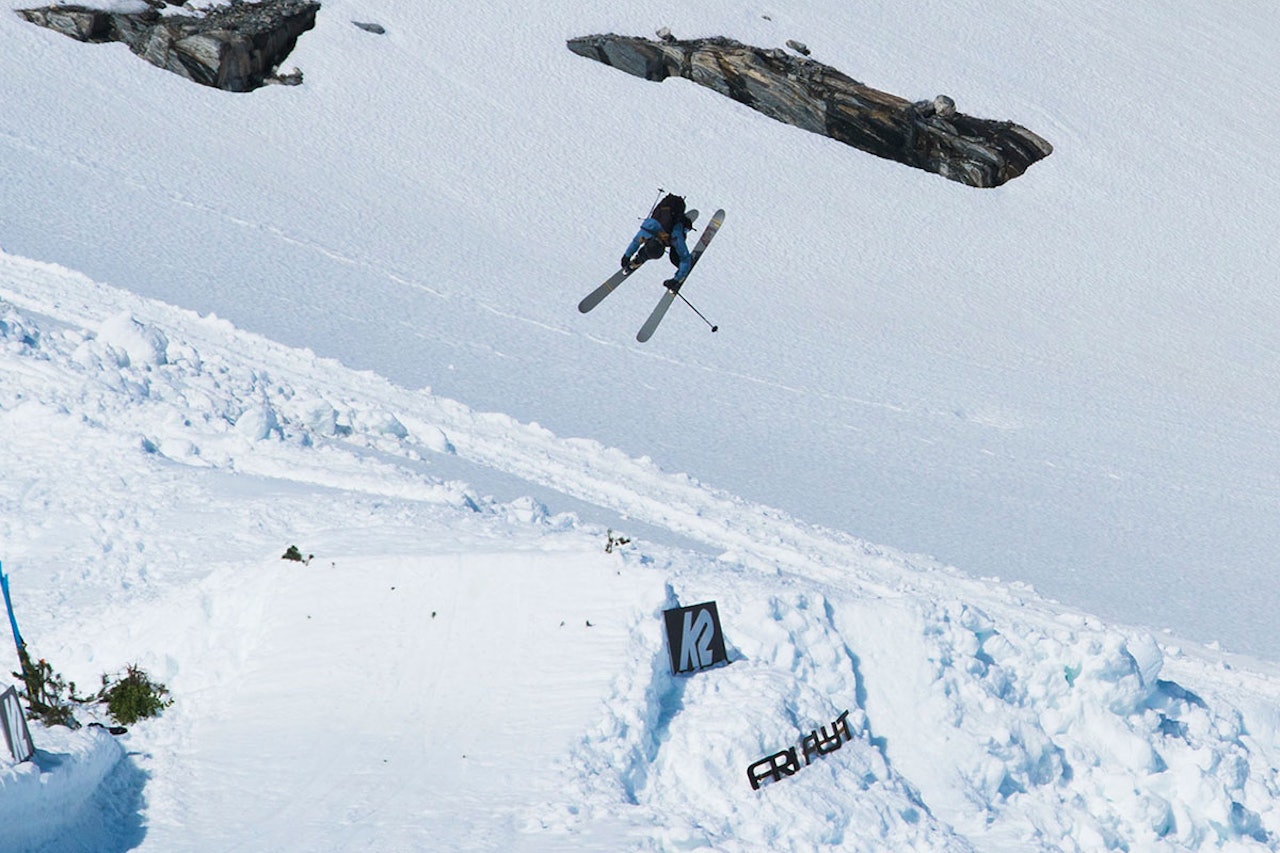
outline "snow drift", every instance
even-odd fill
[[[1158,849],[1270,846],[1280,833],[1275,757],[1280,746],[1280,684],[1268,667],[1111,625],[1043,601],[1029,587],[982,581],[789,518],[606,448],[413,390],[51,266],[0,254],[0,371],[0,419],[12,450],[3,460],[4,539],[29,642],[81,679],[134,654],[172,688],[176,705],[127,734],[128,760],[100,733],[73,747],[40,730],[36,764],[6,768],[0,802],[28,840],[57,847],[99,803],[117,803],[108,849],[308,848],[671,849]],[[715,599],[729,646],[729,665],[691,676],[671,675],[661,625],[663,608]],[[747,768],[848,712],[844,746],[755,791]],[[680,534],[691,548],[640,537],[606,554],[604,524]],[[544,496],[496,498],[435,471],[455,466],[506,491],[521,483]],[[304,565],[278,559],[293,540],[315,558]],[[109,778],[135,798],[120,812]],[[58,780],[33,791],[36,770]]]

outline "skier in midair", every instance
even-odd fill
[[[620,263],[623,270],[632,271],[649,259],[656,259],[668,250],[670,260],[677,268],[675,275],[663,283],[674,292],[678,292],[690,270],[693,261],[685,239],[698,212],[690,210],[687,214],[684,198],[673,194],[668,194],[660,200],[648,218],[643,221],[639,230],[625,251]]]

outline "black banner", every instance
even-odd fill
[[[765,781],[776,782],[793,775],[802,768],[810,765],[814,757],[826,755],[836,751],[853,738],[848,726],[849,711],[845,710],[832,724],[830,732],[823,726],[802,737],[800,747],[791,747],[773,754],[754,763],[748,767],[747,774],[753,790],[758,790]],[[799,763],[802,756],[804,764]]]
[[[698,604],[664,611],[671,665],[673,674],[681,674],[705,669],[727,661],[724,641],[715,601]]]

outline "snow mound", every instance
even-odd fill
[[[141,839],[136,812],[140,783],[136,769],[124,758],[124,751],[111,735],[96,726],[73,731],[62,727],[46,728],[33,723],[30,728],[38,750],[32,760],[16,765],[0,760],[0,849],[8,851],[91,851],[117,849]]]
[[[145,369],[167,363],[168,338],[158,329],[142,324],[127,312],[115,315],[103,322],[98,330],[98,339],[112,349],[121,367],[132,366],[139,369]]]
[[[1068,611],[1023,586],[986,581],[789,518],[595,442],[560,438],[546,428],[393,385],[385,379],[51,268],[0,255],[4,334],[0,372],[22,380],[0,384],[0,529],[22,586],[24,631],[79,684],[128,659],[158,673],[177,702],[162,719],[129,732],[129,758],[99,732],[39,732],[37,762],[5,769],[0,806],[10,846],[52,849],[240,849],[686,849],[1170,850],[1267,849],[1280,841],[1280,678],[1272,668]],[[662,610],[707,599],[717,601],[730,662],[692,677],[670,674]],[[112,355],[132,333],[156,344],[143,370]],[[799,748],[794,773],[761,778],[759,761]],[[840,730],[839,748],[804,756],[806,737]],[[303,565],[278,558],[287,544],[316,557]],[[480,478],[482,489],[445,476],[439,465]],[[112,322],[124,337],[102,340]]]
[[[577,785],[565,801],[551,803],[531,818],[542,830],[573,834],[603,820],[626,820],[634,827],[653,826],[664,847],[726,850],[863,848],[871,837],[888,849],[1218,849],[1266,849],[1280,834],[1274,747],[1249,737],[1249,731],[1274,731],[1275,706],[1256,714],[1227,702],[1211,702],[1173,681],[1158,678],[1160,651],[1151,636],[1122,631],[1085,619],[1066,618],[1061,627],[996,620],[965,602],[870,601],[835,590],[776,593],[768,583],[699,573],[683,580],[701,596],[716,598],[727,638],[735,647],[730,665],[695,676],[671,676],[661,635],[638,624],[626,674],[618,679],[603,722],[584,739],[571,766]],[[753,790],[746,771],[753,762],[794,745],[847,710],[852,739],[842,749],[801,764],[801,771]]]

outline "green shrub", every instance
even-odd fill
[[[129,725],[140,719],[157,716],[164,708],[172,704],[172,700],[165,698],[169,692],[164,685],[151,681],[147,673],[135,665],[129,665],[123,678],[111,683],[107,675],[103,675],[103,688],[99,695],[99,701],[106,703],[111,717],[121,725]]]
[[[19,695],[27,702],[28,718],[41,720],[46,726],[62,725],[74,729],[80,725],[74,716],[70,702],[74,700],[75,685],[73,681],[68,685],[44,658],[33,664],[24,644],[18,650],[23,673],[12,673],[15,677],[21,679],[24,689],[19,691]]]

